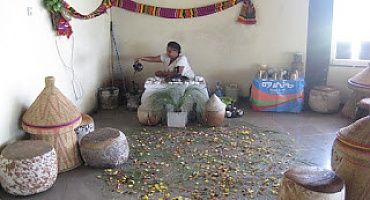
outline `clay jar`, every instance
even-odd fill
[[[218,97],[214,94],[208,101],[206,105],[205,121],[208,126],[222,126],[225,116],[225,111],[226,105],[221,101],[219,97]]]
[[[144,104],[140,105],[137,111],[137,116],[139,120],[140,124],[148,126],[153,126],[157,125],[161,122],[163,114],[163,111],[158,111],[151,108],[150,107],[148,104]]]

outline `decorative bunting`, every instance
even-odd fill
[[[78,12],[66,2],[64,0],[63,3],[64,8],[69,15],[75,18],[87,20],[85,19],[91,19],[99,16],[105,13],[106,13],[106,11],[112,7],[111,0],[102,0],[102,2],[95,11],[87,15],[84,15]]]
[[[58,35],[64,35],[68,37],[72,34],[72,30],[71,25],[67,22],[69,21],[67,15],[80,19],[89,19],[94,18],[103,14],[112,7],[117,7],[133,12],[144,14],[171,19],[180,19],[197,17],[211,15],[220,12],[236,5],[240,3],[243,3],[241,11],[237,21],[244,24],[256,24],[256,18],[255,9],[251,0],[226,0],[222,2],[217,3],[206,6],[195,8],[180,9],[174,8],[169,8],[159,7],[138,3],[131,0],[102,0],[102,2],[96,10],[89,14],[85,15],[82,14],[77,11],[66,2],[63,0],[57,0],[63,5],[63,9],[61,11],[49,8],[48,2],[52,0],[44,0],[46,6],[53,16],[54,28],[56,30]],[[58,18],[57,22],[54,18]],[[57,25],[54,23],[58,23]]]

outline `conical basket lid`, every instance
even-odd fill
[[[45,77],[45,88],[33,103],[23,116],[22,120],[23,124],[23,128],[28,127],[45,129],[52,128],[62,128],[77,124],[81,122],[81,114],[77,107],[61,93],[59,89],[54,86],[55,81],[55,77]]]
[[[348,83],[351,88],[355,90],[359,90],[363,91],[368,92],[370,93],[370,67],[367,67],[362,71],[348,80]]]
[[[352,147],[365,150],[369,150],[370,152],[370,116],[368,116],[357,121],[351,125],[341,129],[340,130],[337,137],[340,141]]]
[[[206,111],[213,111],[217,112],[220,111],[224,111],[226,107],[226,105],[221,101],[219,97],[214,94],[213,94],[209,100],[208,101],[206,105]]]

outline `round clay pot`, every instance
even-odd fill
[[[137,111],[137,116],[139,120],[140,124],[148,126],[154,126],[159,124],[162,120],[162,111],[157,111],[149,110],[142,106],[140,106]]]
[[[208,126],[222,126],[225,116],[226,106],[220,99],[219,97],[214,94],[208,101],[206,105],[206,107],[205,120]]]
[[[222,126],[224,121],[225,115],[225,111],[207,111],[205,114],[205,116],[206,122],[208,126]]]

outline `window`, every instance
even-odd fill
[[[332,54],[331,56],[333,65],[356,66],[367,66],[370,61],[370,0],[334,0],[333,21]]]

